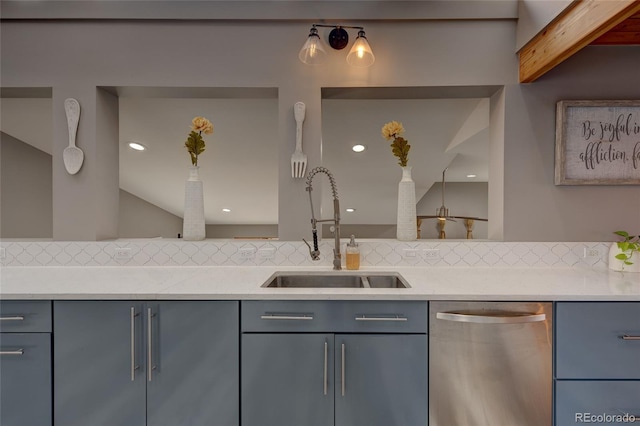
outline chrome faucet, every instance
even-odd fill
[[[309,197],[311,209],[311,220],[313,239],[313,250],[307,241],[303,239],[309,248],[310,253],[312,260],[319,260],[320,256],[320,252],[318,248],[317,223],[322,222],[333,222],[335,226],[334,236],[335,238],[335,243],[333,265],[333,270],[341,270],[340,235],[340,209],[336,183],[333,176],[329,170],[323,167],[316,167],[309,172],[306,181],[307,185],[306,189],[309,193]],[[334,219],[317,220],[315,217],[311,192],[312,190],[312,183],[313,177],[318,173],[324,173],[328,176],[330,183],[333,197],[334,211]]]

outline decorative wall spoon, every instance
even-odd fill
[[[69,174],[76,174],[80,169],[83,163],[84,154],[82,150],[76,146],[76,135],[79,121],[80,111],[80,106],[77,100],[72,98],[69,98],[64,101],[64,105],[67,119],[69,135],[69,143],[68,147],[64,149],[63,154],[64,165]]]

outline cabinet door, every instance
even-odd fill
[[[411,426],[426,425],[428,408],[427,386],[428,382],[427,371],[427,335],[335,335],[335,357],[336,361],[335,378],[336,383],[335,396],[335,426]]]
[[[640,334],[640,303],[634,302],[562,302],[556,304],[556,376],[561,379],[640,379],[640,341],[632,338]]]
[[[147,339],[146,344],[152,343],[147,362],[151,359],[151,370],[147,367],[147,426],[202,425],[237,426],[239,422],[239,321],[238,302],[190,301],[172,301],[146,304],[144,313],[146,323],[151,312],[151,327],[146,326]]]
[[[628,424],[640,420],[640,381],[589,381],[557,380],[555,387],[556,406],[555,411],[555,426],[573,426],[582,423],[609,424]]]
[[[242,426],[330,426],[334,424],[333,369],[333,334],[306,334],[242,334],[241,384],[242,394],[241,400]]]
[[[52,421],[51,372],[51,335],[47,333],[1,333],[0,338],[0,425],[5,426],[50,426]]]
[[[145,386],[141,304],[137,303],[109,301],[56,301],[54,305],[54,414],[55,426],[112,426],[116,425],[145,426]]]

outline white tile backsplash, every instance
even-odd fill
[[[324,240],[320,243],[321,259],[314,262],[310,258],[307,246],[303,242],[281,241],[262,241],[206,240],[198,242],[173,239],[99,241],[97,242],[7,241],[0,241],[0,247],[6,252],[0,263],[3,267],[22,266],[260,266],[332,266],[333,241]],[[404,242],[393,240],[363,240],[358,241],[361,251],[361,268],[372,266],[495,267],[535,267],[556,268],[577,267],[606,269],[610,242],[529,242],[443,241],[426,241]],[[275,250],[273,257],[263,258],[257,255],[249,259],[242,257],[240,248],[252,247],[257,252],[263,249]],[[116,258],[116,250],[123,247],[131,248],[131,257],[127,259]],[[422,252],[426,249],[438,249],[439,258],[426,258]],[[406,249],[416,250],[417,257],[408,257],[404,255]],[[584,257],[585,249],[597,251],[598,256]]]

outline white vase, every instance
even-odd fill
[[[399,183],[398,190],[397,221],[397,240],[410,241],[416,240],[417,236],[416,198],[415,193],[415,183],[412,179],[411,174],[411,166],[402,167],[402,178]]]
[[[618,248],[617,243],[614,242],[610,247],[609,253],[608,264],[608,268],[616,271],[633,272],[640,273],[640,254],[637,252],[633,252],[629,261],[633,263],[630,265],[625,265],[623,261],[615,258],[615,256],[623,252]]]
[[[186,240],[196,241],[205,239],[205,222],[204,211],[203,188],[203,183],[199,176],[199,166],[190,166],[189,173],[189,177],[185,184],[185,197],[183,227],[183,238]]]

